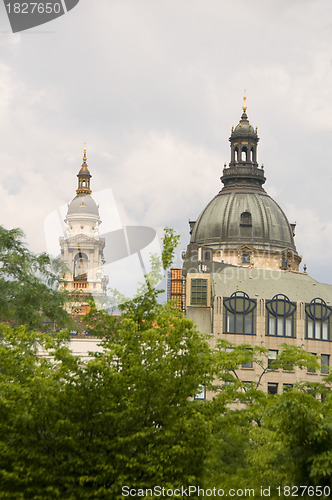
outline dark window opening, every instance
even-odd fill
[[[247,226],[251,226],[252,224],[252,217],[250,212],[246,210],[245,212],[241,213],[240,225]]]
[[[287,269],[288,263],[288,259],[286,257],[282,257],[281,266],[282,269]]]
[[[250,254],[242,254],[241,257],[241,263],[250,264]]]
[[[324,354],[322,354],[321,357],[321,373],[323,374],[327,374],[329,373],[330,355]]]
[[[277,394],[278,392],[278,383],[270,383],[272,382],[268,383],[268,393],[271,394]]]
[[[75,256],[74,261],[74,281],[87,281],[87,280],[88,258],[86,254],[80,252]]]

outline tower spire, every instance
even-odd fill
[[[83,162],[80,170],[77,176],[78,178],[78,187],[76,191],[77,196],[78,195],[84,195],[91,194],[90,183],[90,178],[92,177],[90,173],[87,165],[86,144],[85,142],[84,144],[83,158]]]
[[[242,108],[245,113],[247,109],[246,100],[246,89],[244,89],[243,105]]]
[[[84,142],[84,147],[83,160],[83,164],[86,164],[87,159],[86,152],[86,142]]]

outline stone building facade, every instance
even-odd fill
[[[306,267],[302,272],[298,269],[301,261],[294,242],[295,224],[290,224],[284,212],[262,187],[265,182],[264,169],[257,164],[257,145],[259,140],[256,129],[249,124],[245,99],[240,123],[232,129],[230,138],[231,158],[229,165],[225,165],[221,179],[224,186],[202,212],[196,221],[190,221],[191,240],[185,253],[182,272],[184,280],[182,302],[186,315],[196,323],[200,332],[204,334],[213,334],[213,344],[219,339],[224,339],[236,345],[246,343],[248,347],[263,346],[269,350],[267,365],[280,353],[282,343],[302,347],[307,351],[317,355],[321,366],[319,373],[297,369],[293,371],[269,370],[263,380],[263,389],[270,392],[279,392],[300,380],[319,381],[329,372],[332,358],[332,334],[331,329],[332,307],[332,286],[319,283],[306,273]],[[262,369],[256,366],[242,366],[237,372],[242,381],[257,381]]]

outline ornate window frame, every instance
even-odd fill
[[[273,336],[291,338],[296,338],[295,329],[295,325],[296,303],[290,301],[286,295],[282,294],[277,294],[270,300],[266,301],[266,308],[267,312],[266,319],[266,336]]]
[[[310,303],[305,305],[306,319],[306,339],[310,340],[331,341],[330,328],[331,316],[332,310],[326,303],[323,299],[317,297],[312,299]]]
[[[254,318],[257,301],[249,297],[245,292],[239,291],[233,293],[230,297],[224,299],[224,334],[234,334],[255,335],[254,324]]]

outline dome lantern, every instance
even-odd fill
[[[228,167],[224,168],[221,180],[226,188],[237,184],[254,186],[261,189],[266,180],[263,169],[258,168],[257,157],[257,147],[259,140],[256,129],[250,124],[247,114],[246,95],[244,95],[243,113],[237,126],[231,130],[231,135],[229,139],[231,146],[231,160]]]
[[[91,192],[90,185],[90,178],[92,177],[89,171],[87,164],[86,147],[84,149],[83,162],[80,170],[78,174],[77,173],[78,181],[78,189],[76,190],[76,194],[79,195],[86,195],[84,194],[90,195],[92,191]]]

